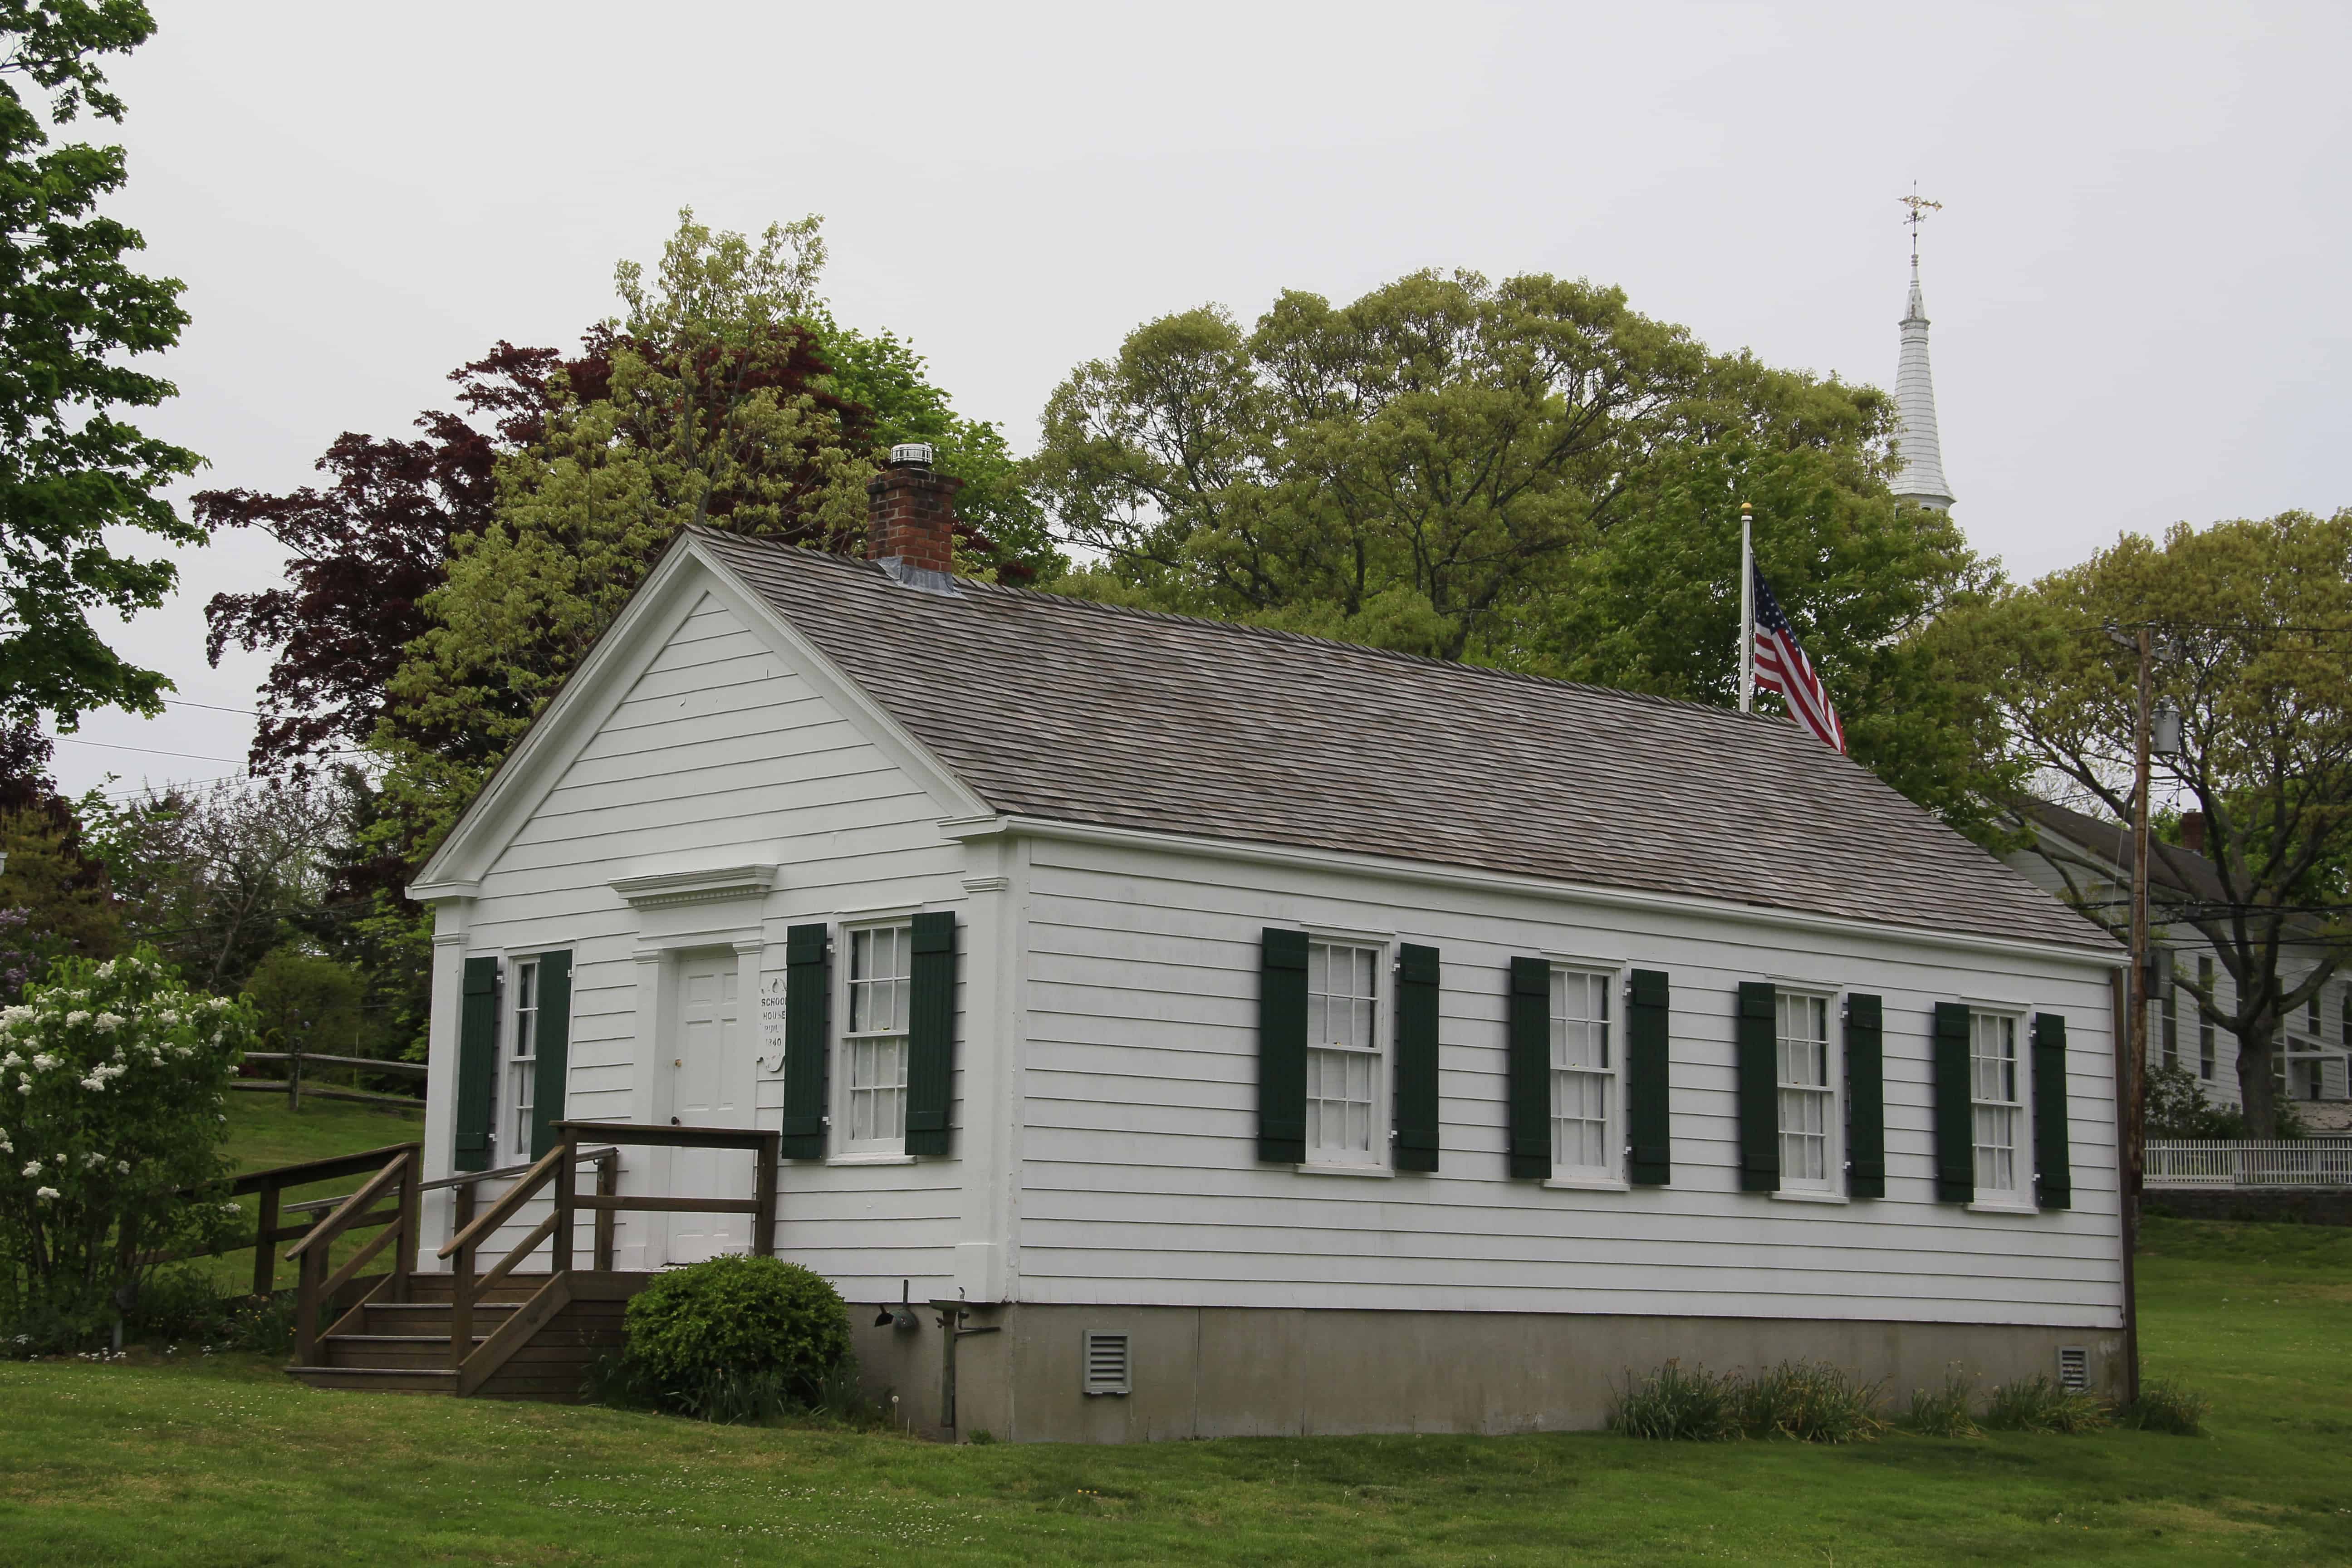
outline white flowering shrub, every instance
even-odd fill
[[[110,961],[67,960],[53,968],[51,984],[27,988],[23,1004],[0,1009],[0,1315],[16,1320],[8,1335],[50,1345],[94,1331],[130,1311],[147,1268],[140,1255],[204,1244],[225,1235],[237,1206],[226,1196],[226,1090],[236,1063],[255,1035],[247,1005],[188,991],[149,947]]]

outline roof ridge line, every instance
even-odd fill
[[[1465,672],[1610,699],[1681,709],[1733,721],[1770,720],[1770,714],[1747,713],[1693,699],[1673,697],[1349,642],[1286,629],[1108,603],[959,575],[958,587],[1111,615],[1334,649],[1444,670]],[[686,530],[740,544],[778,552],[791,552],[887,576],[870,560],[690,523]]]

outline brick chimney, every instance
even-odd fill
[[[869,484],[869,558],[893,568],[893,574],[908,580],[907,568],[952,580],[953,568],[954,493],[961,482],[932,470],[933,448],[924,442],[894,446],[887,465]]]
[[[2206,849],[2207,820],[2202,811],[2187,811],[2180,816],[2179,826],[2182,847],[2194,855],[2204,856]]]

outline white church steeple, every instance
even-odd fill
[[[1900,200],[1909,208],[1913,235],[1911,279],[1906,311],[1900,324],[1901,345],[1895,392],[1898,418],[1900,470],[1892,488],[1899,500],[1948,510],[1954,503],[1943,469],[1929,359],[1928,330],[1918,272],[1917,227],[1927,209],[1939,209],[1940,204],[1919,197],[1916,193]]]

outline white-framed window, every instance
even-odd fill
[[[2200,1079],[2210,1081],[2215,1079],[2218,1058],[2216,1026],[2203,1016],[2200,1008],[2198,1029],[2199,1046],[2199,1075]],[[2214,960],[2209,955],[2200,955],[2198,960],[2199,983],[2209,996],[2212,994],[2214,973]]]
[[[841,1062],[840,1149],[847,1153],[904,1152],[908,1070],[908,1026],[910,998],[911,926],[899,923],[849,929]]]
[[[535,958],[516,961],[511,967],[507,1091],[498,1156],[502,1163],[514,1163],[530,1158],[538,1043],[538,963]]]
[[[2032,1202],[2032,1156],[2027,1136],[2026,1078],[2020,1048],[2020,1019],[2011,1014],[1975,1013],[1971,1016],[1971,1086],[1976,1198],[1980,1202],[2023,1205]]]
[[[1841,1129],[1830,1024],[1831,997],[1781,990],[1777,994],[1775,1025],[1780,1179],[1782,1189],[1830,1191],[1836,1189],[1840,1172],[1838,1139]]]
[[[1620,1131],[1619,1058],[1611,999],[1615,973],[1556,967],[1551,973],[1549,1009],[1553,1168],[1556,1180],[1616,1180],[1621,1174],[1623,1139]]]
[[[1387,1152],[1382,1106],[1385,1079],[1379,1021],[1383,948],[1339,941],[1313,940],[1308,946],[1306,1155],[1310,1163],[1362,1165],[1384,1164]]]

